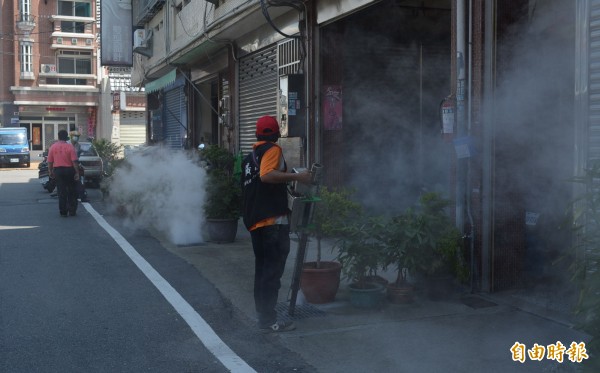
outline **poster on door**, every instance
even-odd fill
[[[339,85],[325,85],[324,89],[322,109],[324,121],[324,130],[342,130],[342,87]]]
[[[33,127],[32,139],[32,143],[34,146],[38,146],[41,145],[41,128],[39,127]]]

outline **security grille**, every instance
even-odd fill
[[[256,141],[255,132],[255,126],[257,119],[264,115],[277,116],[277,102],[278,82],[277,59],[276,46],[272,46],[244,58],[240,60],[239,69],[239,127],[240,149],[244,154],[248,152],[252,149],[252,144]]]
[[[146,119],[145,112],[121,112],[120,117],[120,144],[126,147],[129,146],[134,146],[142,144],[146,142]]]
[[[588,59],[587,64],[588,80],[587,84],[588,90],[588,99],[587,118],[588,123],[587,134],[587,157],[588,169],[600,161],[600,0],[590,0],[589,5],[588,49]],[[600,270],[600,250],[594,245],[587,245],[585,252],[586,265],[589,272],[594,272]],[[588,218],[588,229],[593,232],[597,227],[598,223],[593,219],[595,210],[592,203],[590,207],[591,212]],[[588,192],[596,194],[600,193],[600,180],[594,179],[593,184],[588,186]]]
[[[600,1],[591,1],[590,7],[589,34],[589,64],[588,69],[589,77],[589,81],[588,85],[589,89],[589,113],[588,162],[600,161]]]
[[[278,68],[279,76],[293,74],[297,74],[301,72],[302,61],[303,59],[300,41],[299,39],[288,39],[278,44],[277,48],[278,52]]]
[[[183,87],[178,87],[166,92],[165,97],[164,115],[165,119],[165,143],[169,148],[176,149],[181,149],[183,145],[182,140],[182,136],[185,129],[183,126],[183,120],[185,108],[184,99]]]

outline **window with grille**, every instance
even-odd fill
[[[20,3],[20,20],[23,21],[28,21],[30,20],[31,6],[30,0],[21,0]]]
[[[302,63],[303,57],[300,43],[300,39],[286,39],[278,44],[277,49],[278,71],[280,76],[300,73],[302,69]]]
[[[32,47],[31,43],[27,42],[22,42],[20,46],[20,55],[21,65],[20,69],[21,73],[32,73]]]

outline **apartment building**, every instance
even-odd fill
[[[59,130],[78,130],[83,134],[83,138],[96,136],[96,130],[99,96],[98,34],[99,30],[96,1],[16,0],[2,2],[1,30],[3,35],[0,52],[2,60],[0,121],[2,126],[18,126],[28,128],[32,150],[45,150],[57,136]]]
[[[22,126],[28,129],[32,150],[44,150],[56,139],[59,129],[78,130],[85,138],[104,138],[127,147],[133,147],[146,142],[146,98],[142,88],[131,85],[131,67],[126,63],[101,66],[100,19],[100,1],[14,0],[3,2],[0,24],[3,37],[0,41],[0,56],[3,68],[0,78],[0,126]]]

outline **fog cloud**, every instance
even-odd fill
[[[110,196],[118,212],[125,214],[125,225],[135,228],[150,228],[163,232],[172,243],[181,245],[186,244],[198,243],[203,241],[201,229],[205,220],[202,207],[205,199],[205,171],[192,154],[156,146],[133,154],[127,158],[127,163],[115,172],[113,180],[110,185]]]

